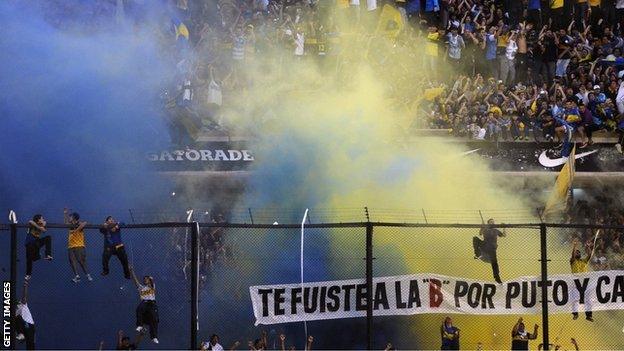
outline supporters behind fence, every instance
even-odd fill
[[[87,224],[85,221],[80,222],[80,215],[76,212],[69,214],[68,208],[64,208],[64,223],[70,225],[68,232],[68,255],[71,268],[74,275],[72,279],[73,283],[78,283],[80,279],[78,268],[79,265],[89,281],[93,280],[88,270],[86,260],[86,250],[84,229]]]
[[[109,274],[109,262],[112,255],[116,255],[123,268],[125,279],[131,279],[127,254],[121,236],[121,230],[119,226],[120,224],[111,216],[107,216],[103,225],[101,226],[100,231],[104,237],[104,241],[102,259],[102,264],[103,268],[102,275],[105,276]]]
[[[40,214],[36,214],[29,222],[25,243],[26,249],[26,274],[25,279],[27,280],[31,278],[33,267],[33,263],[41,258],[40,249],[45,246],[45,260],[52,260],[52,240],[49,235],[43,236],[41,235],[47,231],[46,227],[47,223],[44,217]]]

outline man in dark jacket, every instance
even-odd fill
[[[483,236],[483,240],[477,237],[473,237],[473,246],[475,257],[475,259],[480,259],[486,262],[491,262],[493,273],[494,278],[497,283],[502,283],[500,276],[496,253],[497,247],[497,238],[506,236],[505,230],[501,231],[494,227],[495,223],[493,219],[489,219],[486,226],[481,229],[479,235]]]
[[[99,231],[104,235],[104,249],[102,257],[103,272],[102,273],[104,276],[109,274],[109,261],[112,255],[116,255],[123,267],[124,273],[126,279],[131,279],[127,256],[123,242],[122,243],[119,225],[112,216],[108,216]]]

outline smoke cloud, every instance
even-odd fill
[[[90,213],[98,217],[85,219],[100,222],[107,211],[126,212],[128,208],[146,206],[167,192],[165,183],[146,167],[143,153],[168,143],[169,139],[158,100],[163,78],[171,75],[171,69],[163,59],[153,27],[136,28],[112,23],[103,30],[89,31],[81,27],[62,29],[43,19],[48,14],[35,3],[2,2],[0,14],[3,24],[0,57],[0,73],[3,78],[0,83],[2,126],[0,130],[0,206],[2,210],[15,209],[22,223],[36,211],[57,221],[61,218],[63,206],[68,206],[82,213]],[[88,18],[72,18],[80,22]]]

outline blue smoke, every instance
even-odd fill
[[[0,221],[5,223],[8,209],[17,211],[19,223],[25,223],[34,213],[41,213],[52,223],[62,222],[63,207],[70,207],[90,223],[101,223],[108,213],[129,223],[128,208],[160,209],[167,200],[172,185],[149,168],[145,155],[150,151],[166,148],[170,141],[158,94],[176,66],[164,58],[153,28],[158,26],[156,19],[144,18],[145,26],[117,25],[112,15],[100,26],[81,26],[94,18],[88,10],[50,19],[49,2],[24,2],[2,1],[0,5],[0,123]],[[107,349],[113,348],[117,330],[122,329],[131,335],[138,295],[130,281],[124,279],[116,256],[111,259],[111,275],[100,277],[102,237],[95,229],[86,231],[87,263],[95,281],[75,284],[69,280],[73,276],[66,258],[67,230],[48,230],[52,237],[54,262],[36,261],[30,286],[29,301],[37,327],[37,348],[95,348],[100,340],[105,340]],[[186,333],[178,333],[174,326],[188,320],[184,295],[178,293],[186,283],[172,274],[174,257],[163,257],[163,252],[168,252],[170,231],[127,231],[123,234],[128,253],[139,274],[153,274],[159,286],[159,296],[164,300],[175,301],[168,307],[164,305],[161,313],[170,316],[160,325],[165,330],[161,347],[172,348],[183,346],[188,339]],[[8,279],[9,242],[7,232],[0,232],[0,255],[3,279]],[[24,274],[24,230],[20,229],[18,236],[18,295]],[[87,8],[93,2],[71,2],[72,6]],[[73,24],[60,27],[58,20]]]
[[[167,144],[169,140],[158,100],[159,90],[170,69],[161,57],[155,36],[145,31],[136,30],[130,26],[116,26],[106,30],[87,33],[78,27],[73,30],[61,30],[43,19],[47,14],[32,6],[18,6],[11,2],[3,2],[0,6],[0,19],[3,24],[0,54],[0,112],[2,124],[0,131],[0,210],[16,209],[22,223],[35,212],[41,212],[55,222],[59,220],[64,206],[69,206],[81,213],[97,213],[97,218],[84,218],[90,221],[103,221],[103,209],[116,210],[153,203],[167,193],[166,184],[147,168],[143,154]]]

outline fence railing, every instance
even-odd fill
[[[429,208],[409,209],[376,207],[367,207],[324,208],[320,207],[309,208],[306,223],[311,224],[368,222],[423,223],[461,223],[480,224],[493,217],[507,223],[532,223],[541,222],[540,209],[498,209],[494,208],[468,209],[441,209]],[[295,223],[299,221],[303,215],[305,209],[298,209],[274,207],[236,207],[223,210],[213,204],[197,205],[187,208],[179,207],[156,210],[149,210],[133,208],[127,209],[123,208],[100,210],[81,210],[80,215],[86,218],[102,220],[111,213],[115,213],[120,221],[128,224],[147,223],[162,223],[195,221],[201,223],[210,223],[220,220],[231,223],[252,224]],[[53,209],[40,209],[42,213],[47,213],[51,219],[61,220],[62,213]],[[49,213],[56,213],[58,217],[54,218]]]
[[[537,223],[498,224],[494,227],[507,235],[497,240],[496,263],[502,284],[498,284],[492,259],[475,259],[474,237],[480,238],[481,224],[414,224],[365,222],[288,224],[178,223],[131,224],[121,226],[121,235],[127,260],[139,277],[147,275],[154,277],[159,318],[158,345],[146,336],[135,332],[135,308],[140,300],[132,281],[125,278],[121,255],[107,254],[98,226],[88,225],[85,229],[86,269],[94,279],[90,282],[80,266],[76,267],[81,281],[73,283],[74,272],[67,258],[67,225],[49,225],[46,234],[52,237],[52,261],[35,260],[28,286],[28,302],[36,327],[36,348],[94,349],[104,340],[104,348],[114,348],[118,330],[140,341],[141,347],[153,349],[196,349],[213,334],[218,334],[222,346],[240,345],[280,349],[283,337],[285,347],[305,348],[308,336],[314,336],[313,348],[354,349],[379,349],[390,343],[396,348],[435,349],[440,347],[442,319],[448,315],[461,330],[461,346],[470,349],[503,349],[511,347],[511,330],[522,315],[530,333],[534,324],[540,325],[538,344],[568,348],[573,337],[584,349],[621,349],[624,345],[621,333],[624,301],[624,253],[620,253],[620,235],[624,227]],[[589,322],[581,304],[579,319],[572,319],[572,302],[559,306],[553,300],[554,284],[566,280],[572,269],[570,261],[574,238],[581,243],[578,248],[595,253],[589,262],[590,271],[607,272],[601,282],[603,301],[608,287],[611,298],[604,309],[595,304]],[[21,295],[27,261],[25,224],[0,225],[0,267],[3,280],[11,283],[11,305],[14,312]],[[499,294],[502,300],[514,298],[533,307],[494,311],[426,306],[441,287],[440,296],[451,296],[460,305],[481,295],[478,305],[488,302],[481,291],[491,287],[507,292]],[[270,296],[266,302],[286,308],[285,314],[269,323],[257,309],[262,300],[253,297],[259,286],[289,289],[293,286],[310,287],[282,306]],[[362,310],[329,310],[334,301],[346,309],[345,293],[339,297],[327,295],[331,284],[347,287],[354,283],[353,299],[361,298]],[[410,296],[414,299],[411,283],[420,288],[420,308],[406,306]],[[297,309],[297,297],[308,311],[318,303],[317,312],[305,312],[306,318],[289,313]],[[21,347],[13,332],[11,346]],[[107,260],[110,274],[101,275]]]

